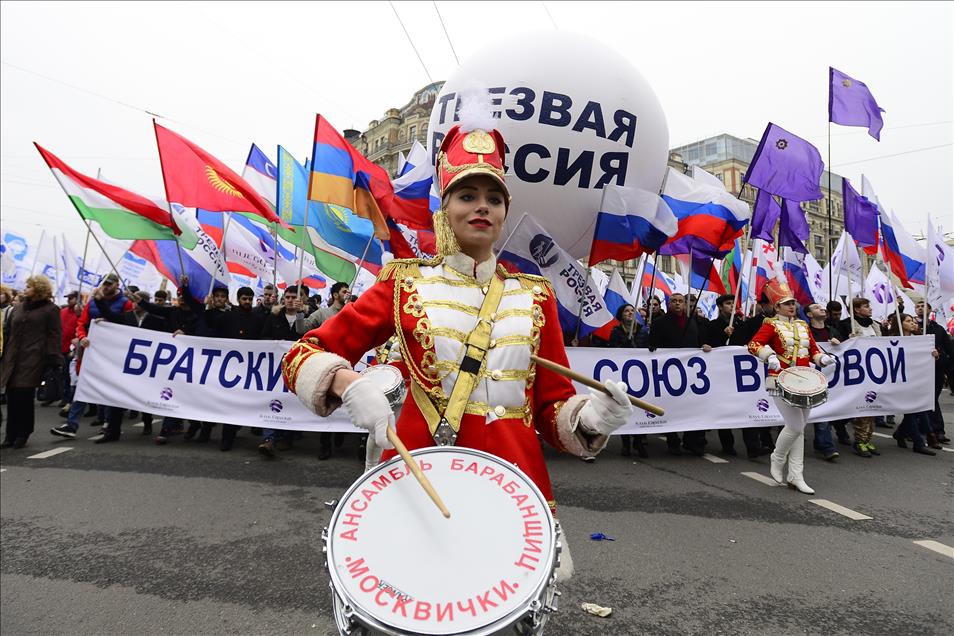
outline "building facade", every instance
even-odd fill
[[[440,81],[428,85],[416,92],[408,103],[401,108],[389,108],[380,120],[372,120],[364,132],[353,131],[345,136],[361,153],[373,162],[382,167],[393,177],[398,173],[399,153],[407,155],[414,142],[418,141],[426,147],[427,143],[427,132],[431,111],[444,82]]]

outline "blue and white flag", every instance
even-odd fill
[[[609,279],[609,282],[603,295],[607,310],[615,317],[619,308],[627,304],[635,305],[634,299],[630,291],[625,284],[618,270],[614,269]]]
[[[498,260],[513,271],[517,271],[542,276],[551,281],[557,299],[559,319],[564,333],[571,335],[578,334],[580,338],[595,332],[605,340],[616,323],[615,317],[609,311],[595,284],[585,268],[562,248],[528,214],[524,213],[511,237],[498,255]]]

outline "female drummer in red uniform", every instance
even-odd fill
[[[820,367],[834,363],[834,357],[820,351],[806,322],[796,318],[797,306],[795,298],[787,285],[776,279],[769,282],[764,289],[765,296],[775,305],[776,314],[775,318],[767,318],[748,345],[749,352],[759,357],[768,367],[767,388],[783,418],[785,424],[776,441],[775,449],[771,456],[771,475],[777,483],[784,484],[783,470],[788,461],[788,485],[805,494],[815,494],[803,479],[804,453],[804,431],[811,408],[794,407],[780,399],[775,380],[781,370],[794,366],[809,366],[810,361]]]
[[[608,394],[576,395],[571,381],[530,361],[531,353],[568,366],[553,290],[545,278],[508,272],[496,262],[491,248],[500,235],[510,203],[510,195],[504,179],[504,140],[497,130],[467,129],[464,124],[450,129],[441,146],[435,171],[443,205],[433,217],[439,255],[431,260],[399,259],[386,264],[374,286],[320,327],[308,333],[292,347],[282,363],[286,384],[310,410],[324,417],[344,403],[354,424],[375,436],[376,444],[390,449],[385,430],[394,417],[382,390],[352,370],[363,354],[395,334],[410,375],[410,394],[397,421],[396,433],[409,449],[450,444],[486,451],[515,464],[532,479],[555,509],[551,486],[537,434],[557,449],[582,457],[592,457],[603,449],[611,432],[625,423],[631,411],[624,383],[606,382]],[[394,450],[388,450],[382,460],[393,458]]]

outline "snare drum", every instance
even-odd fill
[[[787,404],[794,407],[809,409],[827,402],[828,388],[828,379],[819,371],[809,367],[801,367],[797,366],[781,370],[776,379],[776,389],[780,398]]]
[[[331,581],[335,621],[341,634],[442,635],[540,634],[549,614],[556,609],[555,575],[561,549],[559,526],[542,494],[524,472],[494,456],[471,448],[434,447],[412,451],[451,512],[450,520],[443,517],[398,456],[359,477],[340,500],[322,537]]]
[[[387,364],[370,365],[359,374],[370,379],[384,392],[392,409],[397,413],[400,409],[406,397],[407,389],[404,379],[399,369]]]

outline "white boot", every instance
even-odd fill
[[[801,436],[787,427],[784,427],[777,437],[775,444],[775,449],[770,457],[771,463],[770,470],[772,478],[780,485],[784,485],[784,467],[794,443]]]
[[[791,448],[789,456],[788,485],[801,493],[811,495],[816,493],[803,479],[804,453],[804,434],[801,434]]]

